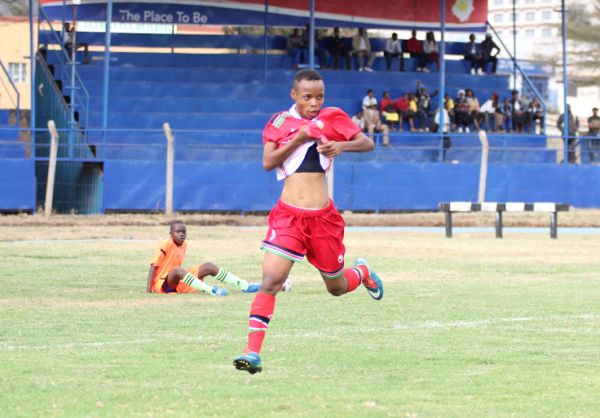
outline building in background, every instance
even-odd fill
[[[20,109],[30,109],[30,80],[31,73],[29,56],[30,52],[29,37],[29,21],[27,17],[21,16],[0,16],[0,58],[10,77],[18,90],[20,94]],[[16,109],[16,95],[9,82],[5,73],[0,70],[0,109]]]

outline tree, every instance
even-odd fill
[[[569,4],[567,11],[567,20],[568,60],[569,72],[575,74],[579,85],[600,85],[600,57],[598,53],[600,50],[600,38],[597,33],[600,33],[600,5],[595,2],[590,2],[587,4]]]

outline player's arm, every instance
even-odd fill
[[[366,152],[374,150],[374,142],[362,132],[358,132],[353,138],[348,141],[339,142],[322,139],[320,143],[317,147],[318,152],[330,158],[333,158],[339,155],[343,152]]]
[[[280,148],[275,142],[266,142],[264,146],[263,155],[263,166],[266,171],[269,171],[279,166],[301,145],[307,141],[314,140],[308,135],[306,126],[302,126],[292,140]]]
[[[151,288],[152,280],[156,271],[156,266],[152,265],[150,265],[149,272],[148,271],[147,281],[146,292],[149,293],[151,292]]]

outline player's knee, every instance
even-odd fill
[[[214,276],[218,274],[219,270],[219,269],[214,263],[210,262],[205,262],[199,266],[199,276],[203,277],[209,275],[210,275]]]
[[[335,288],[327,288],[328,292],[333,296],[341,296],[346,293],[346,291],[345,289]]]
[[[275,295],[279,291],[280,291],[286,278],[280,279],[269,276],[263,276],[261,284],[261,292]]]
[[[176,268],[172,270],[172,275],[178,278],[184,278],[187,273],[187,272],[184,268],[180,267],[176,267]]]

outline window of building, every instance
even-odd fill
[[[501,6],[503,2],[503,0],[494,0],[494,5],[499,6]]]
[[[544,21],[548,21],[552,19],[552,12],[550,11],[543,11],[542,14],[542,18]]]
[[[526,29],[525,32],[525,36],[528,37],[534,37],[535,35],[535,30],[533,29]]]
[[[535,0],[526,0],[526,3],[531,4],[535,3]]]
[[[498,14],[494,14],[494,21],[499,23],[502,22],[503,22],[503,14],[501,13],[496,13]]]
[[[535,13],[533,12],[527,12],[525,15],[525,20],[528,21],[533,21],[535,18]]]
[[[519,13],[517,12],[515,13],[514,14],[514,19],[515,21],[519,21]]]
[[[545,37],[551,37],[552,35],[552,29],[550,28],[543,28],[542,31],[542,36]]]
[[[8,71],[11,79],[14,83],[25,82],[27,81],[27,63],[8,63]]]

